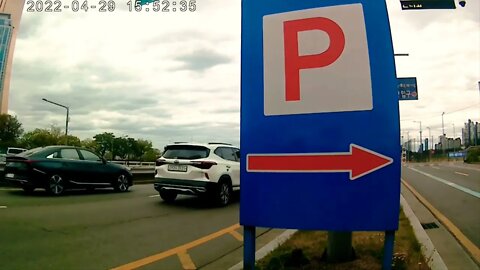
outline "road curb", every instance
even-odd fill
[[[289,229],[284,232],[277,237],[266,245],[259,249],[255,254],[255,259],[256,261],[260,260],[282,244],[292,236],[298,230]],[[228,269],[231,270],[242,270],[243,268],[243,260],[238,263],[230,268]]]
[[[431,240],[421,225],[420,222],[409,205],[405,198],[401,194],[400,201],[404,213],[409,220],[412,227],[415,235],[417,239],[421,245],[421,251],[427,261],[428,266],[433,270],[449,270],[438,252],[435,248]]]

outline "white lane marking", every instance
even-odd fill
[[[435,180],[445,184],[452,187],[469,194],[477,198],[480,198],[480,192],[477,192],[462,186],[443,179],[424,172],[414,168],[409,168],[412,170],[419,173],[429,177]]]
[[[455,171],[455,173],[461,175],[465,176],[469,176],[469,174],[459,172]]]
[[[158,195],[150,195],[149,198],[159,197],[161,195],[156,194]]]
[[[432,168],[440,170],[439,169],[441,168],[434,166],[432,166]]]
[[[6,206],[0,206],[0,209],[6,209],[8,207]]]
[[[451,167],[460,168],[460,169],[469,170],[480,171],[480,166],[479,168],[475,168],[470,166],[467,166],[457,165],[452,164],[447,166]]]

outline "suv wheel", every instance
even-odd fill
[[[169,203],[173,202],[176,198],[177,197],[177,193],[174,192],[169,190],[162,190],[159,192],[161,199],[168,203]]]
[[[221,181],[218,186],[217,194],[216,195],[218,204],[221,206],[225,206],[230,202],[232,194],[232,189],[230,184],[226,181]]]

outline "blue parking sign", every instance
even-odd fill
[[[396,230],[398,226],[400,186],[400,156],[398,96],[391,36],[385,1],[362,1],[312,0],[306,1],[242,0],[241,132],[241,188],[240,223],[245,226],[347,231],[362,230]]]

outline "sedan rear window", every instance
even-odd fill
[[[163,155],[164,158],[173,159],[199,159],[208,157],[210,150],[210,149],[201,146],[181,145],[175,145],[173,146],[167,146]]]
[[[27,157],[28,157],[41,151],[45,148],[42,147],[36,147],[38,148],[34,148],[23,152],[18,154],[18,156]]]

